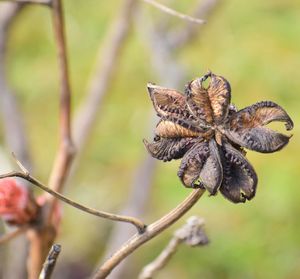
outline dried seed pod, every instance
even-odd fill
[[[256,192],[257,178],[255,171],[245,157],[245,148],[265,153],[275,152],[281,149],[289,142],[290,136],[282,134],[265,127],[269,123],[275,121],[285,122],[286,129],[290,131],[293,127],[293,122],[285,110],[275,103],[268,101],[259,102],[242,110],[238,111],[234,105],[230,104],[231,98],[231,90],[229,82],[222,77],[209,72],[207,74],[188,83],[185,89],[185,96],[176,90],[148,84],[149,93],[155,109],[161,119],[156,128],[156,140],[152,143],[144,142],[149,152],[153,157],[165,161],[182,158],[178,173],[179,178],[186,187],[205,187],[211,194],[215,194],[219,188],[222,194],[231,201],[235,203],[244,202],[253,198]],[[203,82],[210,78],[207,89],[203,86]]]

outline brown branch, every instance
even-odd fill
[[[208,244],[208,239],[204,231],[204,220],[195,216],[191,216],[187,221],[180,229],[176,230],[168,244],[159,255],[159,256],[146,266],[144,267],[139,276],[139,279],[150,279],[160,270],[165,267],[172,257],[176,252],[178,247],[181,243],[185,243],[189,246],[193,247],[198,246],[203,246]]]
[[[180,218],[198,201],[205,191],[204,189],[196,189],[181,203],[177,207],[157,221],[148,226],[143,234],[136,234],[130,239],[115,253],[100,267],[96,273],[93,278],[96,279],[106,278],[115,267],[130,254],[134,251],[140,246],[144,243],[150,240],[159,234],[170,226]]]
[[[52,170],[49,181],[50,188],[57,192],[61,191],[68,173],[74,154],[74,148],[71,137],[71,91],[69,79],[67,56],[66,43],[64,27],[64,20],[61,0],[52,0],[52,9],[53,23],[58,55],[59,68],[60,72],[60,85],[61,89],[60,98],[59,122],[60,126],[60,144]]]
[[[95,72],[90,82],[86,98],[82,103],[76,114],[73,127],[74,135],[74,141],[79,154],[82,149],[91,133],[92,128],[97,119],[96,117],[101,110],[101,106],[104,95],[106,94],[108,90],[118,64],[118,61],[125,42],[128,36],[132,20],[132,16],[137,0],[124,0],[122,5],[114,23],[112,24],[110,32],[108,35],[106,43],[103,50],[103,43],[99,48]]]
[[[14,230],[2,235],[0,235],[0,245],[4,244],[17,237],[24,233],[25,233],[28,228],[28,226],[24,226],[20,227]]]
[[[38,180],[30,175],[28,172],[14,172],[16,171],[0,175],[0,179],[8,177],[19,177],[24,179],[46,192],[50,194],[54,197],[80,210],[95,216],[115,221],[130,223],[136,227],[139,233],[143,233],[145,229],[145,224],[139,220],[133,217],[127,216],[118,215],[96,210],[92,208],[87,207],[70,199],[46,186]]]
[[[61,192],[68,174],[74,154],[74,149],[71,137],[71,91],[69,79],[67,55],[63,10],[61,0],[51,0],[51,6],[53,26],[57,51],[58,64],[60,80],[60,94],[59,117],[59,146],[51,172],[48,184],[51,189],[56,193]],[[28,267],[29,279],[36,279],[40,273],[43,261],[55,239],[57,229],[52,222],[57,200],[52,196],[47,195],[47,201],[42,210],[43,217],[40,226],[31,230],[28,234],[30,241],[29,258]]]
[[[44,263],[43,268],[39,277],[39,279],[50,279],[56,264],[57,259],[61,251],[61,246],[57,244],[53,244],[51,248],[47,257],[47,258]]]
[[[159,9],[164,12],[173,16],[175,16],[187,21],[198,24],[202,24],[206,23],[206,21],[202,19],[192,17],[188,15],[181,13],[170,8],[157,2],[153,0],[142,0],[145,2]]]
[[[154,177],[155,168],[158,162],[146,153],[147,157],[141,162],[139,162],[136,172],[127,196],[127,200],[124,205],[122,210],[120,210],[119,214],[126,215],[135,216],[140,218],[144,215],[148,202]],[[133,228],[130,226],[125,226],[125,224],[120,222],[114,224],[114,225],[107,241],[105,252],[101,257],[99,261],[99,266],[103,261],[103,259],[106,259],[134,234]],[[125,269],[129,268],[130,270],[130,266],[124,261],[118,265],[118,266],[110,276],[111,279],[121,278],[125,278],[124,273],[126,273]]]

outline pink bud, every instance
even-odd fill
[[[32,221],[36,218],[38,207],[35,201],[31,197],[29,193],[27,188],[18,183],[14,178],[5,178],[0,180],[0,215],[3,220],[10,224],[17,225],[22,225],[28,223]]]

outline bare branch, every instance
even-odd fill
[[[123,215],[135,216],[141,219],[144,214],[147,206],[152,184],[154,177],[155,167],[157,162],[151,156],[147,156],[142,162],[139,162],[132,184],[127,196],[127,200],[123,208],[119,213]],[[103,259],[106,259],[134,234],[133,228],[131,226],[127,226],[123,223],[119,222],[114,224],[114,226],[110,234],[109,239],[107,239],[107,243],[104,255],[102,255],[99,261],[99,266],[103,261]],[[124,261],[119,264],[112,274],[110,275],[110,279],[125,278],[124,273],[126,273],[124,270],[128,268],[130,269],[130,265]]]
[[[176,252],[179,245],[182,241],[182,240],[176,237],[173,237],[169,242],[162,252],[160,253],[158,257],[146,266],[143,269],[141,273],[138,278],[141,279],[150,279],[160,270],[164,267],[165,267],[172,257]]]
[[[16,163],[20,169],[24,174],[29,175],[29,172],[25,167],[17,158],[14,152],[13,151],[12,155]]]
[[[206,22],[205,20],[192,17],[188,15],[181,13],[170,8],[157,2],[153,0],[142,0],[145,2],[152,5],[157,8],[166,13],[180,18],[187,21],[198,24],[205,24]]]
[[[52,19],[56,45],[60,80],[60,94],[59,117],[59,145],[48,183],[54,194],[55,193],[61,192],[68,174],[74,154],[74,148],[71,137],[71,91],[69,78],[66,43],[63,10],[61,0],[52,0],[51,3]],[[28,277],[31,279],[37,278],[41,270],[43,261],[45,258],[56,236],[56,231],[57,229],[52,222],[57,200],[52,196],[46,195],[47,202],[42,209],[43,218],[41,226],[37,229],[32,229],[28,235],[30,241],[30,245],[28,267]],[[27,178],[29,178],[30,174],[27,174]]]
[[[82,103],[76,114],[76,116],[73,127],[74,133],[74,141],[79,154],[81,150],[82,150],[91,132],[93,126],[96,121],[96,117],[100,111],[103,98],[106,93],[107,92],[117,66],[119,58],[131,26],[133,11],[136,5],[137,0],[124,0],[115,21],[112,26],[103,50],[103,43],[99,48],[95,71],[89,85],[89,90],[86,98]]]
[[[4,129],[3,133],[8,150],[13,150],[17,155],[23,161],[27,168],[31,169],[32,167],[27,138],[26,127],[24,127],[23,116],[19,107],[17,98],[7,82],[5,64],[6,66],[6,43],[8,38],[10,27],[16,17],[22,9],[23,5],[19,5],[15,3],[0,3],[0,99],[1,97],[0,108]]]
[[[39,279],[50,279],[56,264],[57,259],[61,251],[61,246],[57,244],[53,244],[51,248],[47,257],[47,258],[44,263],[43,268],[39,277]]]
[[[191,23],[187,23],[186,27],[185,25],[181,30],[174,30],[173,32],[169,32],[169,36],[168,37],[169,44],[172,49],[181,48],[185,46],[192,40],[196,37],[199,37],[200,32],[204,26],[199,26]],[[217,0],[201,0],[196,8],[194,8],[195,11],[194,16],[204,18],[207,20],[213,15],[216,9],[219,5],[218,6],[219,1]]]
[[[150,279],[160,270],[165,267],[172,257],[176,252],[178,247],[181,243],[185,243],[189,246],[193,247],[198,246],[203,246],[208,244],[208,239],[205,233],[203,228],[204,224],[204,220],[195,216],[191,216],[187,221],[180,229],[176,230],[172,238],[167,245],[155,260],[154,260],[146,266],[143,269],[139,276],[139,279]]]
[[[64,26],[64,20],[61,0],[52,0],[52,10],[54,31],[58,53],[58,58],[60,74],[60,85],[61,89],[60,98],[60,118],[59,116],[60,124],[60,144],[52,170],[49,181],[50,189],[60,192],[63,186],[69,170],[75,150],[71,138],[71,91],[69,79],[66,44]]]
[[[20,227],[14,230],[3,235],[0,235],[0,245],[4,244],[17,237],[24,233],[28,228],[28,226],[23,226],[21,227]]]
[[[0,179],[8,177],[19,177],[24,179],[48,193],[52,195],[54,197],[80,210],[90,214],[93,215],[110,220],[124,222],[133,224],[137,229],[139,233],[143,233],[145,229],[145,224],[143,223],[139,220],[133,217],[125,216],[118,215],[96,210],[85,206],[70,199],[46,186],[39,181],[35,178],[30,175],[28,171],[26,173],[20,172],[14,172],[16,171],[0,175]]]
[[[180,218],[198,201],[205,191],[205,190],[201,188],[192,191],[190,195],[181,203],[175,208],[157,221],[148,226],[143,234],[136,234],[130,239],[116,252],[101,266],[93,277],[95,279],[106,278],[115,267],[130,254],[134,251],[140,246],[144,243],[150,240],[159,234],[170,226]]]

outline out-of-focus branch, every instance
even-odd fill
[[[5,66],[6,54],[6,44],[8,40],[8,32],[13,21],[20,11],[23,6],[15,3],[0,3],[0,99],[0,108],[2,115],[5,141],[8,148],[16,153],[19,158],[23,161],[25,166],[29,169],[32,169],[31,158],[30,159],[26,130],[24,126],[23,119],[16,97],[7,83]]]
[[[165,13],[169,14],[173,16],[178,17],[182,19],[190,22],[195,24],[203,24],[207,22],[205,20],[193,17],[190,16],[179,12],[174,10],[153,0],[142,0],[145,2],[157,8]]]
[[[51,0],[51,8],[54,33],[59,67],[60,87],[59,124],[59,145],[48,183],[50,188],[55,192],[61,192],[68,174],[74,154],[74,148],[71,137],[71,91],[69,79],[67,53],[63,10],[61,0]],[[39,227],[31,229],[28,233],[28,237],[30,241],[30,245],[28,267],[29,279],[35,279],[39,277],[43,262],[46,257],[48,252],[56,237],[57,229],[53,223],[53,217],[55,213],[56,204],[57,200],[52,196],[47,195],[47,201],[42,210],[43,212],[42,221]]]
[[[8,177],[19,177],[24,179],[48,193],[54,197],[80,210],[93,215],[103,218],[115,221],[125,222],[133,224],[137,229],[139,233],[143,233],[145,229],[146,225],[142,222],[134,217],[117,215],[101,211],[96,210],[85,206],[70,199],[46,186],[38,180],[29,174],[29,172],[14,172],[16,171],[0,175],[0,179]]]
[[[4,2],[4,1],[8,2],[12,2],[24,4],[38,4],[43,5],[50,6],[52,1],[50,0],[0,0],[0,2]]]
[[[172,238],[167,245],[155,260],[154,260],[146,266],[143,269],[139,276],[139,279],[150,279],[160,270],[165,267],[172,257],[176,252],[180,244],[184,243],[191,247],[207,245],[209,241],[204,230],[204,220],[201,218],[195,216],[191,216],[187,221],[181,228],[175,231]]]
[[[82,150],[90,134],[97,117],[101,110],[102,101],[104,96],[108,90],[118,64],[118,61],[126,39],[129,32],[132,21],[132,15],[137,2],[137,0],[124,0],[114,23],[113,23],[105,45],[103,50],[103,44],[99,47],[99,51],[95,71],[90,82],[89,89],[86,97],[82,104],[78,110],[73,124],[74,140],[78,153]]]
[[[134,251],[144,243],[150,240],[162,232],[174,223],[179,219],[198,201],[205,191],[205,190],[201,188],[192,191],[190,195],[181,203],[177,207],[161,218],[157,221],[148,226],[146,230],[143,234],[136,234],[130,239],[101,266],[96,273],[93,278],[96,279],[106,278],[115,267],[130,254]]]
[[[193,37],[199,37],[200,32],[204,26],[201,26],[190,23],[188,23],[180,30],[175,30],[174,32],[170,32],[168,38],[170,48],[175,49],[181,48],[188,44],[188,43],[194,39]],[[204,18],[208,22],[210,17],[211,17],[219,6],[219,1],[217,0],[203,0],[199,2],[199,3],[194,10],[195,10],[194,15],[195,17],[199,17]]]
[[[138,278],[141,279],[150,279],[160,270],[164,267],[165,267],[172,257],[177,251],[178,246],[182,243],[182,240],[176,237],[173,237],[164,249],[155,260],[145,267],[144,268]]]
[[[25,233],[28,228],[28,226],[23,226],[21,227],[16,229],[12,231],[8,232],[3,235],[0,235],[0,245],[4,244],[10,241],[24,233]]]
[[[60,76],[60,106],[59,113],[60,143],[59,147],[52,170],[49,181],[49,185],[52,190],[59,192],[61,191],[68,173],[75,151],[71,136],[71,90],[69,78],[65,32],[63,10],[61,0],[52,0],[52,9],[53,23],[55,36],[58,55],[58,59]]]
[[[12,30],[13,25],[24,5],[16,3],[2,2],[4,3],[0,3],[0,114],[2,123],[4,140],[5,140],[6,150],[14,151],[23,162],[28,169],[32,170],[32,163],[29,148],[26,128],[24,125],[24,119],[15,93],[7,81],[6,58],[7,53],[6,48],[10,33]],[[27,243],[25,235],[19,234],[19,237],[10,242],[5,253],[4,259],[0,259],[4,264],[2,271],[3,278],[22,278],[26,272],[26,266],[25,262],[27,251]]]
[[[39,277],[39,279],[50,279],[55,267],[57,259],[61,251],[61,246],[57,244],[53,244],[51,248],[47,257],[44,263],[43,268]]]
[[[138,165],[136,172],[130,189],[129,190],[128,198],[123,208],[119,213],[123,215],[137,216],[138,218],[142,218],[146,209],[148,203],[147,202],[149,198],[153,181],[156,164],[156,161],[152,157],[148,156]],[[106,249],[104,254],[99,262],[99,266],[103,261],[103,259],[109,258],[111,254],[115,251],[127,240],[134,234],[133,228],[121,223],[115,223],[109,237],[107,241]],[[127,269],[126,261],[121,262],[110,276],[111,279],[126,278],[126,273],[125,269]]]

